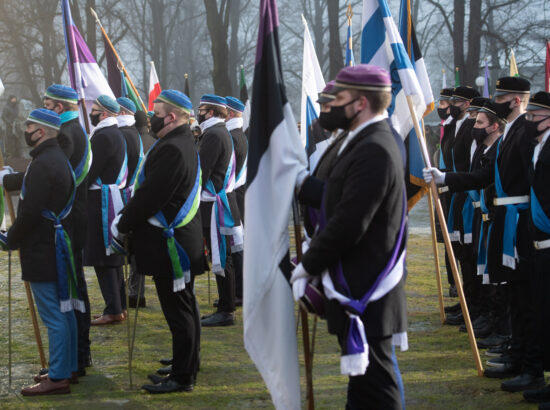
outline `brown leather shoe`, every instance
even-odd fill
[[[125,320],[125,318],[124,314],[120,314],[116,315],[103,315],[98,318],[91,321],[91,325],[103,325],[120,323]]]
[[[40,383],[48,379],[48,374],[44,374],[42,375],[38,375],[34,376],[34,381],[38,383]],[[71,378],[70,379],[69,378],[70,384],[79,384],[78,375],[78,373],[76,372],[72,372],[71,374]]]
[[[70,393],[70,388],[69,379],[65,379],[60,381],[55,382],[48,378],[39,383],[32,386],[26,387],[21,390],[21,394],[24,396],[35,396],[39,395],[60,394],[66,394]]]

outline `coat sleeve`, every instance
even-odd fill
[[[214,133],[207,133],[201,142],[199,150],[199,154],[201,163],[203,188],[211,177],[213,170],[219,158],[222,153],[223,147],[221,139]]]
[[[450,191],[455,192],[461,192],[471,190],[477,190],[486,188],[494,182],[494,160],[493,160],[482,167],[472,172],[450,172],[445,174],[445,183],[449,188]]]
[[[183,156],[180,151],[169,145],[165,145],[156,149],[153,156],[146,162],[145,166],[146,178],[136,191],[128,204],[123,210],[118,226],[119,232],[126,233],[131,231],[141,224],[146,223],[147,219],[153,216],[157,213],[171,200],[183,179],[188,177],[188,172],[184,171],[185,163]]]
[[[74,153],[74,143],[70,135],[65,134],[65,132],[61,131],[60,132],[57,139],[59,144],[59,145],[67,158],[70,160],[72,157]],[[71,164],[74,168],[76,164],[73,164],[71,160]]]
[[[395,184],[396,173],[391,169],[391,159],[387,151],[378,145],[370,144],[359,149],[350,161],[346,175],[342,182],[342,194],[334,209],[334,213],[329,217],[326,227],[316,236],[311,241],[309,250],[303,256],[302,263],[307,272],[313,275],[318,275],[341,259],[347,249],[358,243],[368,229],[372,220],[386,197],[389,188]],[[330,179],[326,184],[331,184]]]
[[[16,172],[18,173],[9,174],[4,176],[3,181],[3,187],[9,192],[22,190],[21,189],[25,173],[23,172]]]
[[[304,181],[298,193],[298,199],[301,204],[307,205],[313,208],[320,209],[321,205],[325,182],[314,176],[308,176]]]
[[[88,187],[95,183],[97,179],[107,165],[108,167],[108,159],[113,145],[108,134],[99,133],[91,139],[92,161],[88,175]]]
[[[21,241],[26,235],[30,234],[39,222],[42,217],[41,213],[46,207],[51,190],[51,180],[47,169],[39,164],[32,165],[27,172],[25,196],[18,209],[18,215],[8,233],[8,246],[11,250],[19,248]]]

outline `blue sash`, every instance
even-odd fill
[[[76,168],[74,170],[76,180],[76,184],[77,188],[81,184],[88,174],[92,159],[91,148],[91,144],[85,130],[81,127],[83,132],[86,139],[86,148],[83,156]],[[79,117],[79,111],[65,111],[60,115],[63,124]]]
[[[504,224],[503,246],[502,265],[515,269],[516,265],[517,252],[516,248],[517,232],[517,226],[519,218],[519,211],[528,209],[529,205],[528,203],[523,203],[521,204],[516,204],[504,205],[506,209]],[[508,196],[503,190],[498,167],[498,156],[502,139],[500,139],[498,143],[495,164],[495,185],[496,193],[498,198],[503,198]]]
[[[447,224],[447,230],[449,234],[451,241],[455,242],[460,240],[460,231],[455,230],[454,210],[456,195],[456,193],[451,193],[451,201],[450,203]],[[456,172],[456,167],[454,163],[454,149],[451,149],[451,153],[453,161],[453,171]]]
[[[485,221],[482,219],[479,238],[477,258],[477,275],[483,275],[484,277],[483,283],[489,283],[488,279],[487,260],[487,251],[491,234],[493,223],[491,220]],[[482,214],[488,215],[488,209],[486,205],[485,196],[483,191],[481,191],[480,200],[480,209]],[[488,226],[487,239],[485,244],[484,232],[486,223]]]
[[[543,209],[534,191],[533,187],[531,187],[531,199],[530,203],[531,215],[533,222],[537,229],[547,234],[550,234],[550,218],[546,214]]]
[[[123,189],[123,195],[122,195],[124,203],[127,204],[132,196],[133,192],[133,188],[136,182],[138,174],[141,168],[141,164],[143,163],[144,158],[144,154],[142,140],[141,136],[138,133],[139,145],[140,145],[139,150],[139,157],[133,174],[127,183],[127,187]]]
[[[111,255],[113,251],[111,247],[112,235],[110,227],[112,222],[123,206],[121,190],[124,186],[126,181],[128,172],[127,163],[127,158],[126,143],[124,139],[125,154],[122,165],[116,180],[114,184],[103,184],[100,177],[97,178],[96,183],[101,188],[101,205],[102,227],[104,244],[107,255]]]

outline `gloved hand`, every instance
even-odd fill
[[[433,179],[436,184],[444,184],[445,182],[445,174],[434,167],[430,167],[432,168],[424,168],[423,171],[423,177],[426,182],[427,183],[431,183],[432,179]]]
[[[296,192],[299,192],[306,178],[311,175],[310,174],[309,172],[306,168],[302,168],[304,169],[300,170],[297,176],[295,188]]]
[[[292,272],[290,283],[292,284],[293,294],[295,301],[299,301],[303,295],[304,295],[307,283],[314,277],[309,275],[301,263],[296,266],[296,267]]]
[[[118,224],[122,215],[123,214],[118,214],[114,219],[111,224],[111,228],[110,226],[112,236],[117,239],[121,242],[123,242],[126,236],[126,234],[120,233],[118,230]]]
[[[10,174],[14,173],[14,171],[12,167],[10,166],[4,166],[0,171],[0,185],[3,185],[3,180],[4,176]]]

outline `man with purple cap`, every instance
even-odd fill
[[[115,323],[125,320],[126,301],[122,266],[124,262],[123,256],[114,253],[111,249],[112,236],[109,229],[112,221],[123,206],[122,198],[120,190],[125,186],[128,174],[125,141],[123,136],[119,129],[116,117],[120,111],[120,106],[113,98],[106,95],[100,95],[93,104],[89,115],[91,123],[94,127],[90,137],[93,159],[88,176],[88,228],[86,245],[84,249],[84,265],[94,267],[105,303],[104,313],[92,320],[91,325],[103,325]]]
[[[311,176],[304,170],[297,180],[298,195],[301,202],[319,210],[317,229],[301,262],[293,271],[291,280],[295,299],[302,298],[307,282],[321,279],[326,297],[326,315],[329,331],[337,335],[342,351],[341,372],[349,376],[347,408],[370,408],[401,409],[404,403],[404,394],[395,356],[394,345],[400,345],[402,350],[407,348],[407,336],[406,303],[404,289],[404,275],[406,200],[402,157],[387,120],[388,116],[386,110],[391,101],[391,79],[387,71],[372,65],[363,64],[342,69],[337,75],[334,88],[335,99],[329,103],[328,122],[332,127],[350,131],[347,135],[333,143],[327,179]]]
[[[243,247],[242,227],[235,197],[232,192],[235,185],[235,171],[236,165],[233,140],[225,125],[225,119],[227,115],[227,103],[225,98],[210,94],[206,94],[201,97],[197,119],[202,132],[199,150],[203,175],[203,190],[201,194],[201,211],[203,227],[203,232],[212,260],[212,270],[216,276],[219,298],[217,312],[202,318],[202,326],[228,326],[234,324],[235,298],[235,274],[231,253],[241,251]]]

